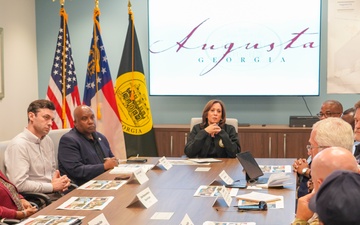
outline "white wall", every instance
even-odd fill
[[[35,5],[35,0],[0,0],[0,25],[4,30],[4,85],[5,97],[0,102],[0,141],[10,139],[23,130],[27,123],[26,109],[30,102],[38,98],[38,77],[36,43]]]
[[[335,99],[340,101],[346,109],[353,106],[360,99],[358,94],[327,94],[327,9],[328,1],[323,1],[322,5],[320,81],[320,96],[301,97],[297,96],[290,97],[276,96],[265,97],[259,96],[229,96],[225,97],[213,96],[150,96],[150,103],[154,124],[189,124],[191,117],[199,117],[206,102],[213,98],[219,98],[225,102],[228,117],[237,118],[241,123],[262,124],[289,124],[289,116],[301,116],[314,115],[319,112],[322,102],[328,99]],[[58,0],[54,2],[50,0],[35,0],[36,8],[37,42],[38,58],[39,94],[40,98],[45,96],[50,75],[60,21],[59,12],[60,6]],[[73,0],[65,2],[65,7],[68,14],[68,24],[71,37],[72,52],[76,68],[80,98],[82,99],[92,31],[92,20],[94,1],[84,0]],[[117,75],[128,24],[127,0],[106,0],[100,2],[101,14],[100,18],[102,37],[105,46],[111,73],[113,81]],[[149,74],[148,53],[148,0],[131,0],[135,21],[136,30],[138,37],[144,68],[145,75],[148,81]],[[220,88],[226,88],[219,79],[218,84],[213,84]]]
[[[5,55],[5,83],[5,98],[0,101],[0,141],[12,138],[26,126],[26,108],[31,101],[38,98],[44,98],[49,78],[55,47],[55,41],[59,26],[59,1],[53,2],[49,0],[0,0],[0,27],[4,27],[5,41],[4,45]],[[236,118],[243,123],[268,124],[287,124],[290,115],[308,115],[307,106],[314,116],[319,110],[321,103],[327,99],[336,99],[342,102],[345,109],[354,105],[360,98],[357,94],[326,94],[327,50],[327,1],[324,1],[322,15],[321,68],[320,72],[321,88],[320,96],[302,98],[301,96],[297,97],[226,97],[220,98],[225,102],[228,116]],[[89,49],[92,24],[92,17],[93,1],[83,0],[66,1],[66,8],[69,15],[69,22],[71,33],[71,38],[79,83],[84,81]],[[127,15],[127,1],[103,1],[100,6],[102,11],[101,20],[103,41],[105,42],[108,58],[113,60],[111,64],[113,79],[116,75],[128,24]],[[155,124],[182,124],[189,123],[191,117],[200,116],[204,104],[213,97],[168,97],[151,96],[150,99],[153,118]],[[142,53],[145,73],[148,77],[147,28],[147,1],[138,0],[132,2],[138,36]],[[37,22],[35,22],[35,8],[37,4]],[[83,93],[83,84],[79,84],[80,93]],[[36,45],[36,28],[38,43],[38,49]],[[307,104],[303,103],[306,98]]]

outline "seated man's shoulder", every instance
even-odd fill
[[[70,146],[75,147],[75,146],[79,148],[81,145],[86,144],[88,143],[82,134],[77,131],[74,129],[71,130],[63,135],[60,139],[59,144],[59,150],[64,147],[66,147],[65,148]],[[103,136],[100,136],[98,137],[103,138]]]
[[[52,138],[48,135],[47,135],[43,137],[42,141],[50,142],[53,143],[53,142]]]
[[[62,135],[62,138],[61,136],[60,140],[65,138],[67,139],[71,138],[75,138],[81,136],[81,134],[77,132],[76,131],[75,129],[71,129],[71,130]]]
[[[103,142],[104,142],[108,144],[108,140],[107,140],[106,136],[101,133],[96,131],[96,135],[93,137],[98,140],[96,141]]]
[[[17,150],[22,149],[26,149],[26,147],[30,142],[30,140],[25,136],[21,133],[20,133],[12,139],[11,140],[7,146],[6,150],[4,151]]]
[[[98,136],[105,138],[106,138],[105,135],[101,134],[103,133],[97,132],[96,132]]]

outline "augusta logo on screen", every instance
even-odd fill
[[[274,29],[266,25],[242,21],[230,22],[211,29],[205,28],[208,33],[204,35],[202,30],[209,19],[206,19],[193,28],[189,28],[190,32],[184,37],[179,37],[178,41],[170,42],[165,42],[162,40],[156,40],[150,46],[150,53],[155,54],[167,54],[168,51],[176,52],[174,56],[184,54],[184,52],[190,52],[194,55],[199,56],[193,58],[197,63],[203,67],[199,74],[201,76],[205,75],[219,67],[230,69],[238,71],[243,71],[260,69],[274,63],[280,63],[284,64],[288,61],[299,62],[299,54],[307,54],[304,52],[319,48],[319,33],[311,31],[310,27],[304,27],[297,30],[287,31]]]

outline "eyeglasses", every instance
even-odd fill
[[[326,148],[329,146],[315,146],[307,145],[306,147],[308,151],[314,148]]]
[[[335,113],[329,112],[325,112],[325,114],[321,112],[320,112],[316,114],[318,118],[325,117],[325,118],[330,117],[333,115],[337,115],[342,113]]]

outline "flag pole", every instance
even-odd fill
[[[63,77],[62,84],[62,113],[61,118],[63,121],[63,127],[61,128],[65,128],[67,127],[66,120],[66,105],[65,107],[66,101],[66,79],[65,72],[66,74],[65,68],[66,64],[65,59],[66,49],[67,48],[63,47],[63,54],[62,73],[62,79]],[[64,8],[65,0],[59,0],[60,6],[61,4],[60,14],[63,18],[64,21],[63,26],[64,33],[66,33],[66,27],[67,15]],[[66,35],[64,35],[63,44],[64,42],[63,46],[66,46]],[[55,2],[55,0],[52,1]]]
[[[68,17],[64,5],[66,0],[59,0],[61,6],[60,9],[60,26],[57,38],[56,49],[47,94],[47,98],[56,104],[56,114],[52,128],[57,129],[72,127],[74,126],[73,117],[71,114],[72,109],[81,104],[78,89],[75,68],[74,61],[73,61],[71,48],[69,30],[67,25]]]
[[[100,0],[95,0],[95,5],[93,18],[94,22],[94,26],[93,31],[94,32],[93,37],[94,56],[95,70],[95,74],[96,94],[97,114],[97,119],[100,120],[102,119],[101,108],[100,100],[98,99],[99,97],[99,88],[97,80],[98,80],[98,74],[100,71],[100,64],[99,57],[100,53],[96,42],[99,41],[95,38],[99,35],[97,35],[97,31],[98,29],[100,33],[101,32],[100,29],[99,22],[96,18],[100,16],[99,1]]]
[[[100,15],[99,0],[94,0],[95,6],[93,10],[93,30],[89,54],[88,65],[85,84],[83,103],[91,107],[97,119],[97,130],[103,134],[107,139],[110,145],[110,148],[114,155],[116,157],[120,159],[126,159],[126,153],[124,137],[116,100],[115,92],[111,77],[110,71],[103,41],[101,35]]]
[[[65,62],[66,56],[66,43],[67,37],[68,36],[64,35],[63,42],[63,49],[62,54],[63,58],[62,63],[62,79],[63,77],[62,84],[62,114],[63,124],[63,128],[67,128],[66,119],[66,60]],[[63,4],[62,3],[60,13],[62,16],[64,21],[63,24],[63,29],[65,35],[66,33],[67,15],[64,6],[64,1],[66,0],[60,0]]]
[[[131,7],[132,6],[130,0],[128,0],[128,14],[130,15],[132,26],[132,31],[131,50],[132,51],[131,54],[132,55],[131,60],[131,68],[132,76],[131,85],[131,89],[130,100],[135,100],[134,91],[134,70],[135,62],[134,64],[135,59],[134,52],[134,16]]]
[[[146,79],[142,62],[140,48],[137,38],[134,19],[134,13],[132,12],[130,0],[128,0],[128,20],[129,22],[124,45],[123,52],[120,62],[115,90],[116,90],[117,106],[121,116],[126,147],[127,154],[128,156],[140,154],[147,156],[158,156],[154,132],[149,99],[146,84]]]
[[[63,47],[63,54],[62,73],[62,113],[61,118],[63,122],[63,124],[62,128],[67,128],[66,119],[66,78],[65,63],[66,65],[65,59],[66,49],[67,48]],[[66,33],[66,27],[67,15],[64,8],[65,0],[59,0],[59,3],[61,7],[60,11],[60,15],[62,16],[64,20],[63,26],[64,33]],[[63,46],[66,46],[66,35],[64,35],[64,37],[63,42],[64,42]],[[54,2],[55,2],[55,0],[51,0]]]

